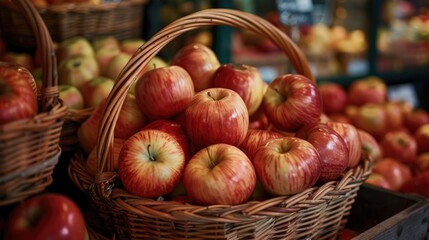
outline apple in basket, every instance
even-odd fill
[[[184,68],[190,75],[194,83],[195,91],[197,92],[211,87],[212,79],[216,69],[220,66],[220,62],[214,52],[208,47],[202,44],[198,43],[192,43],[186,45],[179,50],[173,58],[171,64],[180,66]]]
[[[246,105],[240,96],[232,90],[224,88],[210,88],[197,92],[185,111],[185,123],[184,127],[187,134],[192,143],[201,148],[218,143],[225,143],[237,146],[245,139],[248,129],[249,121],[249,117]]]
[[[14,63],[0,62],[0,125],[20,119],[30,118],[36,115],[38,110],[37,101],[37,89],[35,81],[30,71],[20,65]]]
[[[121,53],[120,49],[118,48],[101,48],[95,52],[95,58],[99,66],[100,71],[100,75],[104,76],[108,76],[109,75],[108,71],[109,71],[108,67],[111,60],[119,54]]]
[[[102,76],[98,76],[86,82],[82,85],[81,90],[83,97],[84,97],[85,107],[95,107],[99,105],[103,100],[107,98],[111,91],[114,85],[115,81],[113,79],[106,77]]]
[[[104,36],[98,37],[92,40],[91,44],[95,52],[96,52],[102,49],[116,49],[120,50],[120,43],[116,37],[112,35],[108,35],[110,36]]]
[[[152,129],[146,129],[140,131],[125,141],[120,152],[118,161],[119,175],[125,189],[129,192],[137,196],[149,198],[153,198],[170,193],[180,181],[185,167],[185,154],[179,142],[175,136],[169,133],[163,131]]]
[[[132,56],[131,54],[123,52],[120,52],[120,53],[112,57],[105,67],[104,75],[112,79],[117,80],[117,78],[122,70],[131,58]]]
[[[57,49],[56,48],[57,56],[57,61],[60,62],[63,60],[72,56],[82,55],[89,56],[93,57],[95,52],[89,40],[84,37],[80,36],[75,36],[77,37],[72,37],[64,40],[59,43]]]
[[[69,85],[74,86],[81,90],[84,83],[98,76],[99,76],[99,66],[94,56],[76,55],[65,59],[59,63],[58,68],[58,75],[60,84]]]
[[[85,240],[89,239],[84,217],[78,205],[71,199],[67,196],[55,193],[44,193],[27,199],[13,209],[9,216],[5,230],[4,240],[21,240],[32,239],[36,240],[55,239],[68,239]]]
[[[172,66],[163,67],[154,69],[143,74],[137,81],[135,87],[135,93],[137,102],[143,113],[151,119],[165,119],[170,118],[184,111],[195,95],[194,86],[191,77],[186,71],[186,70],[179,66],[172,65]]]
[[[361,140],[362,152],[361,154],[366,154],[369,158],[370,161],[376,162],[380,160],[382,156],[382,151],[381,147],[379,143],[372,135],[365,131],[360,129],[357,129],[360,140]]]
[[[256,176],[254,168],[251,162],[245,154],[245,153],[236,147],[228,144],[214,144],[202,149],[195,154],[187,164],[183,174],[183,184],[189,198],[194,202],[204,205],[229,204],[231,205],[240,204],[247,201],[253,193],[256,183]]]
[[[241,64],[240,65],[234,64],[222,64],[216,71],[212,79],[212,87],[219,88],[227,88],[235,91],[241,96],[247,107],[250,116],[257,111],[262,101],[264,93],[264,84],[261,76],[257,68],[252,66]]]
[[[248,129],[246,137],[243,141],[238,147],[241,150],[246,154],[251,161],[253,161],[254,155],[258,146],[262,145],[265,142],[270,139],[283,137],[283,135],[277,132],[267,130],[257,129]]]
[[[285,74],[274,79],[269,85],[264,96],[263,103],[264,110],[269,121],[277,128],[284,131],[292,132],[297,130],[305,125],[318,122],[322,113],[322,100],[317,86],[313,81],[302,75],[296,74]]]
[[[346,144],[348,148],[349,152],[349,161],[347,167],[352,168],[358,165],[360,161],[361,157],[362,149],[362,143],[359,137],[359,135],[356,127],[355,127],[351,124],[347,123],[335,122],[327,122],[326,124],[334,130],[342,137]]]
[[[316,149],[319,154],[320,159],[321,163],[321,171],[320,176],[318,180],[320,182],[325,182],[337,179],[343,173],[347,166],[349,162],[349,151],[347,146],[342,137],[330,127],[323,123],[315,123],[317,124],[308,125],[302,128],[296,132],[295,136],[299,138],[303,139],[311,143]]]
[[[97,155],[97,147],[94,147],[89,154],[85,163],[86,168],[88,172],[91,176],[95,176],[95,175],[97,171],[97,160],[98,162]],[[118,162],[120,151],[122,148],[123,144],[125,141],[124,139],[116,138],[114,138],[113,145],[113,169],[116,170],[118,169]]]
[[[139,38],[128,38],[130,39],[125,39],[120,42],[120,47],[121,51],[129,54],[132,55],[142,46],[147,42],[143,39]]]
[[[60,85],[58,86],[59,92],[59,97],[63,102],[64,105],[72,109],[76,109],[78,110],[83,109],[85,105],[84,100],[84,98],[81,92],[77,87],[69,85]]]
[[[269,140],[263,145],[257,148],[253,161],[253,165],[259,180],[268,193],[278,196],[294,194],[301,192],[313,186],[319,178],[321,171],[321,163],[319,155],[316,148],[312,144],[305,140],[294,137],[284,137]]]
[[[114,133],[115,138],[127,139],[139,131],[143,128],[146,122],[146,116],[141,112],[133,95],[127,94],[121,109],[115,126]],[[93,112],[89,118],[85,120],[79,128],[77,134],[80,144],[86,153],[90,153],[92,149],[96,146],[97,142],[99,124],[100,124],[102,112],[105,105],[105,101],[103,101]]]

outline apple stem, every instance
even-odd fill
[[[156,160],[154,156],[151,154],[150,149],[151,145],[149,144],[148,144],[147,149],[149,157],[149,158],[151,161],[155,161]]]
[[[212,95],[210,91],[208,91],[207,94],[208,96],[214,100],[215,100]]]

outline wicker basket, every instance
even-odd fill
[[[63,152],[73,152],[78,150],[80,145],[79,144],[79,140],[77,134],[78,129],[83,122],[88,119],[94,110],[93,106],[85,109],[78,110],[74,109],[69,109],[68,113],[64,118],[64,122],[60,137],[60,146]]]
[[[104,220],[106,231],[111,230],[116,237],[127,239],[335,239],[344,226],[358,190],[371,171],[370,160],[363,159],[360,165],[347,171],[339,180],[330,182],[308,189],[301,193],[289,196],[274,197],[263,201],[252,201],[233,206],[225,205],[200,206],[170,201],[162,201],[137,197],[129,193],[121,187],[119,176],[112,166],[113,128],[127,92],[138,73],[164,46],[184,32],[204,26],[225,25],[250,30],[269,37],[276,43],[289,58],[296,71],[314,80],[306,60],[302,53],[285,34],[266,21],[254,15],[234,10],[220,9],[208,9],[184,17],[167,26],[156,34],[138,51],[124,68],[107,100],[99,131],[97,152],[98,156],[98,172],[94,179],[86,172],[84,155],[76,154],[69,166],[69,174],[72,180],[88,194],[90,204]]]
[[[143,6],[148,0],[123,0],[125,1],[107,3],[93,4],[65,4],[49,6],[45,8],[37,8],[48,29],[54,41],[59,42],[75,36],[82,36],[90,40],[102,36],[111,35],[121,40],[129,38],[141,37],[140,29],[142,29],[143,13]],[[2,35],[10,45],[18,47],[25,47],[27,48],[34,47],[34,43],[31,31],[22,17],[14,11],[12,11],[8,8],[0,8],[0,24]]]
[[[0,126],[0,206],[11,204],[24,199],[31,195],[43,191],[52,181],[52,175],[53,169],[58,160],[61,150],[59,146],[59,139],[64,117],[67,113],[67,108],[63,106],[58,97],[57,78],[55,65],[56,61],[51,39],[45,25],[38,12],[28,0],[13,0],[13,3],[22,14],[21,18],[25,19],[32,30],[37,44],[44,51],[42,69],[44,73],[41,93],[38,97],[38,105],[39,113],[33,118],[20,120],[5,124]]]

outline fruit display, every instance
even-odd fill
[[[413,106],[404,100],[388,99],[388,86],[382,79],[370,76],[366,78],[355,80],[348,88],[336,83],[319,83],[323,105],[328,119],[339,121],[353,125],[358,131],[363,151],[374,159],[373,173],[368,178],[367,183],[403,193],[415,193],[428,196],[426,190],[422,187],[415,187],[422,185],[426,178],[422,177],[427,169],[428,149],[427,144],[429,140],[429,114],[426,110]],[[335,93],[340,98],[336,99],[332,97]]]

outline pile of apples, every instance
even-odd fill
[[[370,134],[375,141],[370,145],[364,146],[371,150],[374,162],[372,173],[366,182],[388,189],[408,193],[414,193],[429,196],[427,185],[429,184],[429,114],[426,110],[414,107],[407,101],[388,99],[388,87],[382,79],[375,77],[368,77],[354,82],[347,88],[335,83],[323,83],[319,85],[324,105],[324,111],[328,119],[352,124],[358,129]]]
[[[316,83],[303,75],[289,74],[279,76],[269,84],[263,81],[257,68],[247,65],[221,64],[212,50],[203,44],[191,43],[178,50],[168,66],[151,69],[141,74],[135,83],[133,92],[126,95],[114,128],[113,151],[110,166],[118,172],[124,188],[136,196],[157,199],[161,198],[186,203],[206,205],[219,204],[238,204],[251,200],[261,200],[276,196],[292,195],[317,185],[340,178],[345,170],[356,167],[360,163],[363,150],[357,129],[351,124],[331,121],[322,123],[322,98]],[[98,128],[105,102],[102,102],[78,130],[78,137],[83,150],[88,154],[85,165],[89,173],[95,176],[98,171],[96,161]]]

